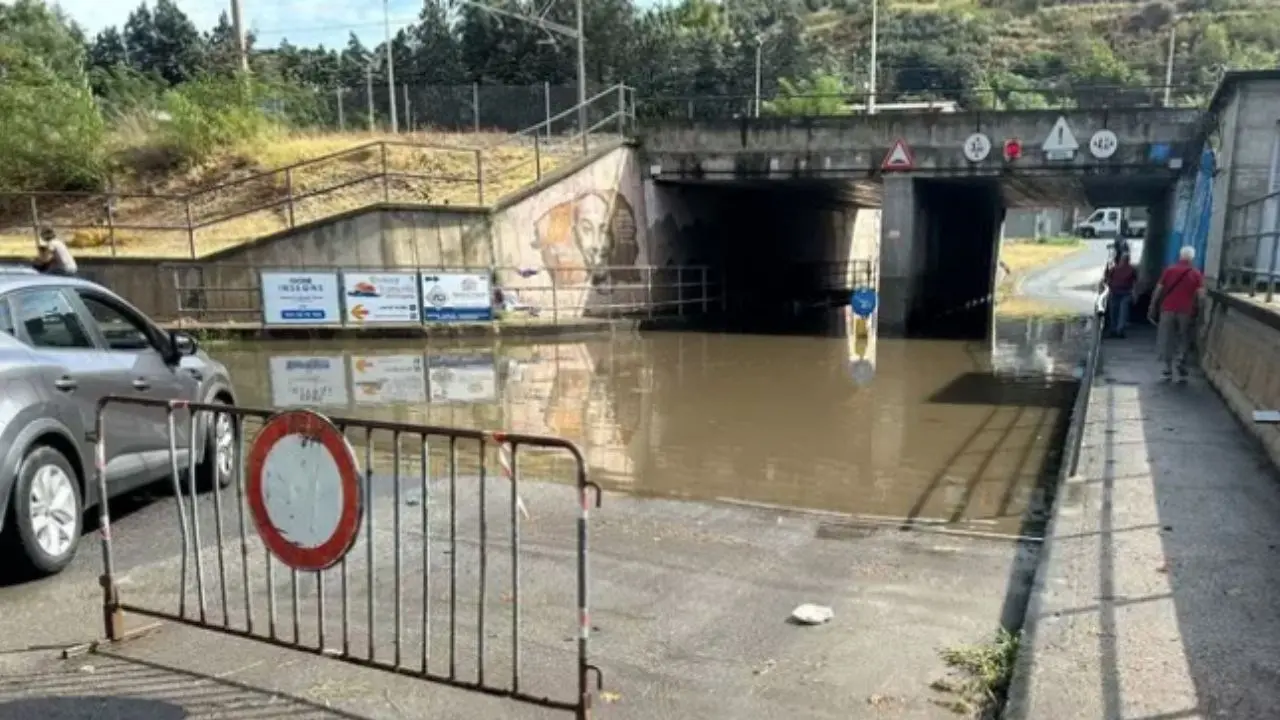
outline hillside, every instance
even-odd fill
[[[353,35],[341,50],[281,43],[264,49],[248,38],[250,75],[239,73],[236,46],[228,20],[202,33],[172,0],[153,0],[90,39],[65,14],[40,0],[16,0],[0,7],[0,116],[7,119],[0,155],[0,251],[26,250],[31,228],[30,190],[140,193],[148,197],[118,200],[116,223],[165,228],[122,235],[128,253],[188,251],[187,198],[202,253],[259,236],[289,223],[288,197],[321,191],[381,170],[380,154],[358,152],[290,173],[258,173],[381,138],[442,145],[486,146],[486,200],[533,179],[531,148],[497,139],[544,120],[551,105],[557,115],[573,104],[576,66],[572,43],[548,42],[545,32],[517,22],[500,22],[475,6],[426,0],[417,22],[401,28],[390,45],[396,68],[398,135],[393,135],[383,47],[367,48]],[[880,0],[877,88],[880,102],[928,98],[957,99],[968,107],[1025,108],[1060,106],[1102,97],[1110,102],[1162,103],[1166,71],[1171,67],[1174,103],[1203,102],[1223,69],[1280,66],[1280,4],[1273,0],[1164,0],[1102,3],[1077,0]],[[765,99],[817,90],[849,98],[865,89],[870,55],[870,5],[864,0],[690,0],[641,8],[628,0],[585,0],[588,87],[626,83],[644,110],[707,113],[743,112],[755,86],[757,61]],[[474,156],[446,149],[417,147],[391,153],[387,167],[401,176],[387,183],[364,181],[293,204],[293,222],[337,211],[379,195],[408,201],[466,203],[474,196]],[[41,196],[36,210],[44,222],[89,226],[75,240],[90,249],[103,244],[104,200]],[[588,126],[604,126],[619,102],[608,94],[591,107]],[[557,138],[578,133],[576,114],[568,111],[551,129]],[[571,24],[571,3],[556,3],[546,19]],[[765,110],[789,113],[805,103],[773,102]],[[492,0],[516,13],[527,0]],[[731,102],[685,100],[736,95]],[[202,189],[241,179],[233,188]]]

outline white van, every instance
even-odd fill
[[[1121,236],[1135,238],[1144,237],[1147,229],[1147,221],[1134,218],[1128,209],[1111,207],[1113,208],[1098,208],[1084,221],[1077,225],[1075,232],[1081,238],[1115,237]]]

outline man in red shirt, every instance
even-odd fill
[[[1155,312],[1159,311],[1157,342],[1158,359],[1163,364],[1162,375],[1165,380],[1172,378],[1175,356],[1179,382],[1185,382],[1188,374],[1187,359],[1194,330],[1194,316],[1198,299],[1203,293],[1203,275],[1192,265],[1195,255],[1194,247],[1184,247],[1180,250],[1178,262],[1164,270],[1153,294],[1147,318],[1156,324]]]

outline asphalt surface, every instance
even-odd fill
[[[1015,296],[1033,300],[1038,304],[1054,311],[1073,313],[1087,313],[1092,310],[1104,267],[1109,259],[1111,240],[1107,239],[1084,240],[1082,249],[1060,261],[1027,274],[1015,288]],[[1136,264],[1141,256],[1143,244],[1142,240],[1130,240],[1131,256]]]
[[[900,529],[836,516],[608,494],[591,516],[591,660],[603,670],[606,691],[595,700],[601,718],[858,718],[863,717],[952,718],[930,683],[948,673],[939,651],[992,638],[1011,595],[1025,592],[1035,545]],[[0,719],[345,717],[552,718],[568,714],[173,624],[100,653],[59,661],[56,646],[101,638],[98,537],[90,535],[71,568],[59,577],[0,588]],[[459,478],[456,544],[450,544],[447,482],[436,479],[429,488],[430,549],[424,547],[422,488],[377,479],[370,522],[348,557],[347,647],[352,657],[368,657],[371,635],[377,662],[394,663],[420,669],[425,636],[430,639],[429,671],[503,691],[513,683],[513,605],[509,485],[490,479],[487,489],[485,618],[481,629],[478,481]],[[526,482],[520,490],[530,516],[521,520],[520,629],[521,691],[571,702],[576,694],[576,492],[563,484]],[[294,631],[291,578],[279,565],[267,581],[265,553],[250,527],[242,556],[234,493],[223,491],[223,575],[219,572],[212,495],[199,500],[205,621],[247,630],[251,602],[254,634],[271,635],[271,605],[276,636],[291,641]],[[178,611],[181,550],[174,499],[163,494],[119,502],[112,530],[118,583],[123,601],[173,613]],[[323,648],[339,653],[344,646],[340,569],[326,570],[323,594],[311,576],[299,577],[298,635],[303,646],[320,647],[318,597],[325,596]],[[831,606],[836,618],[822,627],[804,627],[787,622],[792,609],[805,602]],[[186,618],[200,617],[197,589],[193,580],[187,585]],[[477,658],[483,637],[486,673],[481,681]],[[423,597],[429,597],[429,628],[422,630]],[[452,558],[457,558],[457,585],[448,583]],[[396,632],[396,596],[400,597],[400,633]],[[431,586],[423,587],[424,554]],[[135,615],[131,627],[150,622]]]

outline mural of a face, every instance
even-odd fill
[[[611,266],[634,266],[639,254],[636,226],[632,208],[624,196],[614,193],[589,192],[550,208],[536,223],[536,239],[532,246],[539,251],[543,261],[559,284],[599,284],[607,280],[610,272],[604,268]]]

